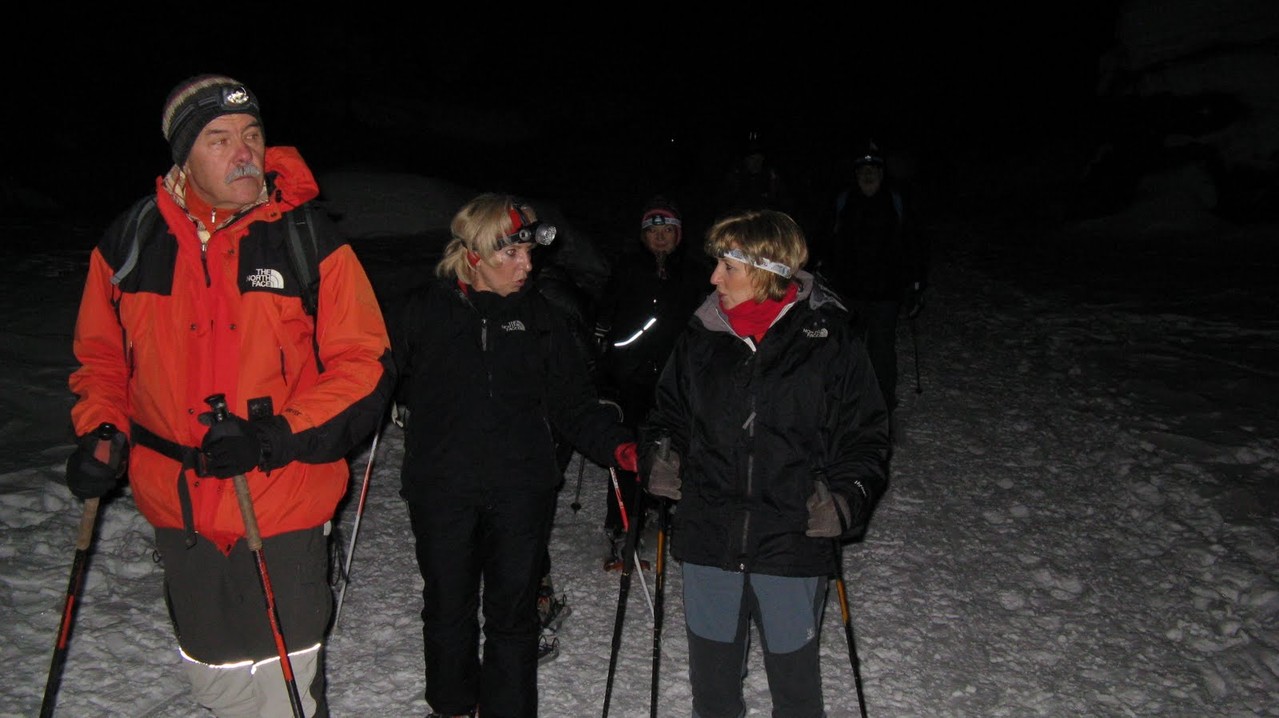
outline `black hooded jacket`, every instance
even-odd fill
[[[411,501],[442,495],[481,495],[490,491],[553,489],[561,481],[552,438],[552,426],[586,456],[602,466],[615,466],[614,451],[617,445],[633,439],[629,430],[618,424],[612,410],[599,402],[581,353],[562,315],[532,286],[505,297],[462,287],[453,279],[436,279],[427,284],[409,301],[393,351],[400,373],[399,399],[408,409],[401,495]]]
[[[688,255],[685,243],[680,243],[664,262],[664,276],[659,274],[656,256],[641,244],[621,257],[615,265],[601,302],[597,320],[597,331],[603,335],[604,344],[600,363],[599,386],[615,390],[629,384],[651,388],[689,318],[712,288],[709,282],[712,267],[700,260],[703,255]]]
[[[831,539],[807,537],[807,499],[815,492],[814,480],[823,475],[832,493],[849,497],[864,490],[872,507],[887,487],[888,416],[862,343],[854,335],[845,310],[831,294],[802,271],[795,274],[801,288],[795,302],[782,312],[758,345],[735,334],[720,309],[718,295],[710,295],[689,322],[657,384],[656,404],[643,429],[645,452],[656,437],[668,434],[681,459],[682,497],[674,514],[671,550],[675,559],[722,569],[785,576],[827,576],[834,568],[834,545]],[[846,537],[857,535],[865,526],[849,526]]]

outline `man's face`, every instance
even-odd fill
[[[874,164],[864,164],[856,168],[856,178],[858,186],[865,196],[872,196],[878,192],[882,183],[884,175],[883,168]]]
[[[232,114],[216,117],[205,126],[198,135],[184,166],[191,187],[215,209],[237,209],[256,201],[260,195],[265,182],[264,173],[265,140],[261,125],[252,114]]]

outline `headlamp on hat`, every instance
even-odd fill
[[[681,220],[669,214],[653,213],[645,216],[641,224],[641,229],[645,229],[656,226],[671,226],[680,227],[682,224]]]
[[[524,210],[524,206],[514,206],[509,211],[509,215],[512,221],[513,231],[499,239],[496,249],[500,250],[515,244],[526,243],[535,243],[542,246],[550,245],[554,240],[557,234],[557,227],[548,223],[544,223],[539,220],[530,221]]]
[[[260,106],[256,97],[242,82],[226,76],[210,74],[192,77],[178,84],[170,93],[165,103],[162,115],[162,133],[170,144],[173,159],[176,166],[184,164],[199,134],[209,122],[218,117],[231,114],[249,114],[262,123]]]
[[[873,155],[868,154],[856,159],[854,163],[856,167],[866,166],[868,165],[881,167],[885,164],[883,158]]]

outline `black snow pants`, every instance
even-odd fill
[[[537,715],[537,654],[540,626],[536,609],[537,589],[542,576],[557,495],[554,489],[535,491],[505,491],[470,497],[447,495],[409,503],[409,513],[416,544],[416,556],[424,583],[422,616],[426,671],[426,700],[433,710],[446,715],[466,714],[478,708],[486,718],[531,718]],[[484,640],[482,658],[480,652],[481,615]]]

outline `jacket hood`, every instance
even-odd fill
[[[319,187],[314,175],[295,147],[268,147],[265,152],[264,160],[266,180],[263,190],[255,206],[270,205],[266,218],[273,221],[282,213],[318,197]],[[175,165],[163,176],[157,179],[157,195],[161,197],[167,195],[180,207],[186,209],[185,195],[188,189],[188,177],[181,167]],[[237,214],[241,216],[252,210]]]

